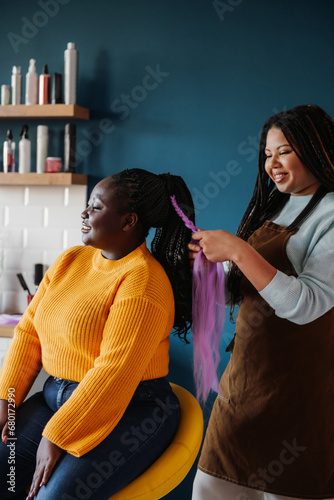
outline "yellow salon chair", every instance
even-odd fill
[[[202,411],[197,401],[193,395],[185,389],[175,384],[171,383],[171,387],[178,398],[181,406],[181,415],[179,427],[171,443],[165,451],[146,471],[117,493],[110,498],[110,500],[157,500],[162,498],[179,485],[186,476],[195,461],[201,445],[203,433],[203,416]]]

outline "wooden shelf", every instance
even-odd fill
[[[89,109],[81,107],[77,105],[53,104],[37,105],[29,105],[22,104],[18,105],[0,105],[0,119],[21,119],[25,118],[30,119],[44,118],[53,119],[62,119],[66,118],[71,119],[76,119],[89,120],[90,113]]]
[[[0,173],[0,186],[3,185],[87,185],[87,175],[64,172],[56,173],[48,173],[38,174],[33,172],[31,173],[22,174],[18,173]]]

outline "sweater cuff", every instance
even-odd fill
[[[263,290],[259,292],[260,296],[274,309],[277,315],[280,315],[278,310],[284,314],[283,311],[290,308],[289,301],[287,298],[287,292],[292,282],[295,278],[293,276],[289,276],[282,272],[277,269],[277,273],[267,286]]]

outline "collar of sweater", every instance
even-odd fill
[[[146,242],[145,241],[134,250],[122,258],[117,260],[111,260],[103,257],[101,249],[96,249],[93,258],[93,268],[102,272],[108,272],[115,271],[124,267],[128,267],[131,262],[135,260],[149,252],[146,246]]]

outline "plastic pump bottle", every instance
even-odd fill
[[[78,53],[75,46],[75,43],[70,42],[67,44],[67,48],[64,53],[64,96],[65,104],[76,104],[77,90],[77,84],[78,62]]]
[[[36,61],[34,59],[30,59],[28,72],[26,75],[26,83],[25,104],[28,105],[32,105],[37,104],[37,97],[38,77],[35,65]]]
[[[18,168],[19,173],[26,173],[30,172],[31,168],[31,143],[28,137],[28,126],[23,124],[21,135],[21,139],[19,142],[19,170]]]

